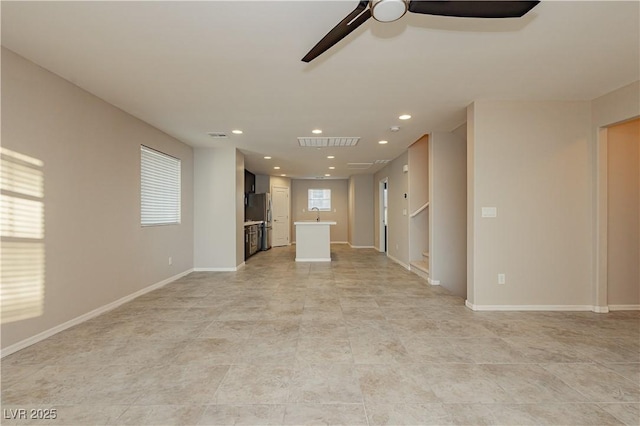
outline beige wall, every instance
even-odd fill
[[[2,325],[2,348],[13,345],[154,284],[191,269],[193,264],[193,151],[188,146],[17,55],[2,48],[2,145],[9,149],[44,161],[45,244],[46,258],[44,313],[38,317]],[[148,146],[181,159],[182,175],[182,222],[178,225],[141,228],[140,223],[140,144]],[[168,265],[168,257],[172,257],[172,265]]]
[[[467,263],[466,255],[467,245],[467,145],[466,136],[458,133],[433,133],[429,142],[430,154],[429,170],[431,175],[430,182],[430,205],[429,209],[430,221],[430,279],[436,282],[457,296],[466,297],[467,287],[466,267]]]
[[[349,205],[349,215],[348,242],[354,247],[373,247],[374,231],[374,184],[373,175],[369,174],[364,174],[360,175],[354,175],[349,178],[349,193],[348,197]]]
[[[291,190],[292,185],[292,181],[290,178],[286,177],[274,176],[270,176],[269,178],[270,182],[269,184],[270,192],[273,192],[272,188],[275,186],[282,187],[290,188]]]
[[[429,136],[425,135],[410,146],[407,151],[408,163],[409,168],[408,175],[408,210],[409,216],[408,223],[409,229],[408,233],[409,241],[409,259],[412,261],[423,260],[423,253],[429,251],[429,223],[430,209],[426,208],[412,218],[411,214],[417,212],[429,199]]]
[[[255,186],[256,193],[267,193],[271,192],[270,187],[270,176],[266,175],[256,175],[256,188]]]
[[[408,148],[408,160],[409,170],[408,174],[409,184],[409,196],[408,201],[410,214],[414,212],[426,203],[429,199],[429,136],[425,135]]]
[[[315,219],[317,215],[316,211],[308,212],[308,189],[331,189],[332,203],[332,212],[320,212],[321,220],[334,221],[338,222],[335,226],[331,226],[331,235],[330,237],[332,242],[348,242],[348,179],[315,180],[293,179],[291,182],[291,198],[292,236],[291,241],[295,243],[295,227],[292,222],[298,221]]]
[[[473,230],[472,278],[467,282],[474,288],[468,290],[477,305],[558,305],[591,306],[591,260],[592,255],[591,178],[590,102],[517,102],[481,101],[474,104],[468,124],[473,133],[469,160],[472,165],[468,170],[472,190],[469,220]],[[481,218],[481,207],[497,207],[497,218]],[[498,285],[498,273],[506,273],[506,285]]]
[[[608,135],[607,139],[608,151],[607,156],[608,182],[608,305],[640,305],[640,169],[639,165],[640,157],[640,118],[629,122],[608,128]]]
[[[375,213],[374,227],[375,233],[375,246],[379,247],[380,236],[379,233],[379,182],[386,177],[388,181],[388,255],[407,266],[409,263],[408,212],[408,199],[403,196],[408,193],[408,173],[403,173],[403,166],[408,164],[408,152],[406,151],[374,175]],[[407,212],[406,216],[403,211]]]

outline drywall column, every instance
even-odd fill
[[[243,215],[238,213],[238,198],[240,206],[243,210],[243,195],[237,195],[243,192],[244,184],[244,161],[242,156],[236,152],[235,148],[223,148],[196,148],[194,154],[194,266],[196,270],[225,271],[235,270],[243,262],[238,260],[238,254],[243,247],[237,247],[243,243]],[[235,185],[228,184],[235,181]]]
[[[475,155],[475,104],[471,104],[467,109],[467,207],[467,268],[467,291],[466,304],[470,307],[476,306],[475,265],[475,252],[476,248],[475,241],[475,219],[474,215],[475,207],[475,171],[474,167]]]
[[[362,175],[354,175],[349,178],[349,242],[352,247],[363,248],[373,248],[374,232],[374,182],[373,175],[369,174]]]
[[[467,239],[466,231],[467,215],[467,190],[467,158],[466,139],[453,133],[432,133],[429,141],[430,201],[429,211],[430,265],[430,280],[446,288],[454,294],[461,297],[466,297],[467,293],[466,270],[466,261]]]
[[[469,242],[472,250],[471,295],[475,309],[591,309],[591,260],[592,256],[591,187],[590,102],[523,102],[479,101],[470,110],[469,166],[470,213],[468,220],[474,236]],[[497,217],[482,217],[483,208],[496,208]],[[505,284],[498,284],[498,274],[505,274]]]
[[[235,232],[236,230],[235,239],[235,256],[236,254],[235,264],[239,266],[244,264],[244,257],[245,253],[244,246],[244,218],[245,214],[244,209],[244,198],[245,196],[244,191],[245,185],[244,178],[245,174],[244,173],[245,167],[244,156],[240,151],[236,149],[235,152],[236,165],[235,182]]]

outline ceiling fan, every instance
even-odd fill
[[[323,53],[344,38],[371,17],[381,22],[392,22],[402,17],[407,11],[422,14],[456,17],[479,18],[514,18],[523,16],[539,3],[539,1],[506,1],[502,0],[492,1],[434,1],[412,0],[361,0],[356,8],[339,23],[309,51],[302,61],[309,62]]]

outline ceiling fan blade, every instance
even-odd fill
[[[341,40],[353,31],[372,16],[371,11],[368,7],[369,1],[367,0],[362,0],[355,9],[319,41],[307,54],[302,60],[304,62],[309,62],[323,53]]]
[[[409,4],[408,11],[415,13],[456,17],[489,18],[508,18],[521,17],[527,13],[540,2],[538,1],[465,1],[432,1],[412,0]]]

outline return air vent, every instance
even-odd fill
[[[375,160],[374,164],[385,164],[390,162],[390,160]]]
[[[298,137],[298,142],[301,147],[349,147],[357,145],[360,138],[358,137]]]
[[[371,167],[373,163],[369,163],[347,163],[347,167],[348,169],[357,170],[363,170],[367,169]]]
[[[224,132],[209,132],[207,133],[211,138],[216,139],[224,139],[228,138],[228,134]]]

